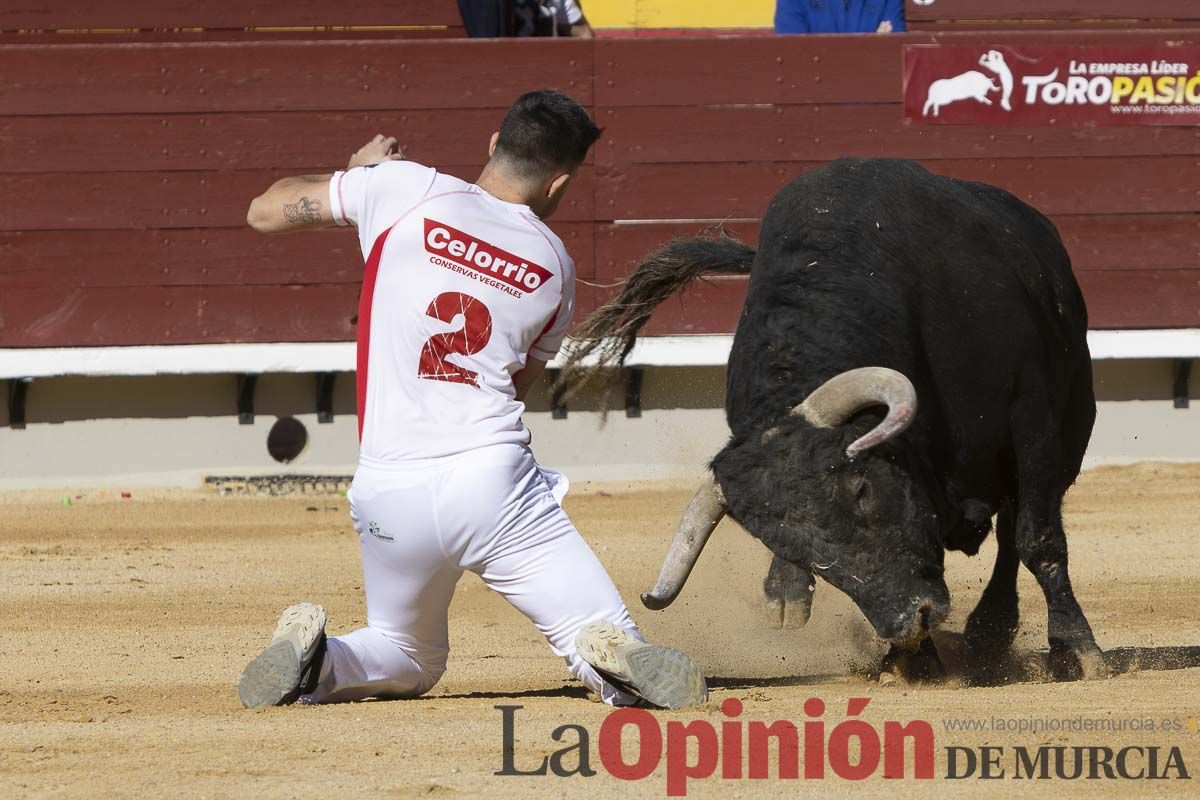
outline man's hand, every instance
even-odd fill
[[[327,201],[331,174],[288,177],[277,181],[265,192],[253,200],[247,215],[248,224],[261,233],[282,233],[328,227],[336,225]],[[385,137],[379,134],[357,151],[350,159],[347,169],[404,159],[395,137]]]
[[[878,27],[876,32],[879,33],[884,34],[893,32],[893,23],[889,20],[883,20]]]
[[[363,146],[351,156],[347,169],[363,166],[368,166],[388,161],[403,160],[404,156],[398,145],[398,140],[394,137],[385,137],[381,134],[377,134],[372,140]]]

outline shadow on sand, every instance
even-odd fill
[[[945,681],[930,681],[931,685],[950,683],[973,687],[988,687],[1020,683],[1063,682],[1078,678],[1055,676],[1048,650],[1016,652],[998,660],[988,660],[986,664],[967,647],[961,634],[940,632],[935,635],[937,649],[947,673]],[[1144,671],[1166,671],[1200,667],[1200,646],[1164,646],[1160,647],[1128,647],[1114,648],[1104,652],[1105,661],[1113,676]],[[850,675],[872,682],[879,678],[879,671],[863,671],[853,670],[849,673],[768,677],[709,676],[708,683],[710,688],[736,691],[757,688],[815,686],[844,682]]]
[[[500,699],[541,698],[569,698],[586,699],[588,695],[587,689],[576,683],[555,688],[547,688],[505,692],[487,691],[481,691],[436,695],[427,695],[417,699],[421,700],[434,701],[453,699]]]
[[[960,680],[968,686],[995,686],[1026,682],[1059,682],[1076,679],[1077,675],[1062,676],[1056,673],[1048,650],[1026,651],[1014,651],[998,659],[981,659],[967,646],[961,634],[948,632],[934,635],[938,652],[950,678]],[[1119,647],[1104,651],[1104,660],[1113,676],[1144,671],[1166,671],[1200,667],[1200,646],[1162,646],[1158,647]]]
[[[1051,670],[1049,651],[1012,652],[1006,659],[991,662],[985,667],[972,655],[961,634],[940,631],[935,635],[938,651],[947,670],[949,681],[960,681],[964,686],[998,686],[1018,683],[1059,681]],[[1104,651],[1105,660],[1113,675],[1145,671],[1166,671],[1200,667],[1200,646],[1163,646],[1159,647],[1121,647]],[[737,691],[759,688],[817,686],[844,682],[849,675],[875,681],[877,675],[856,671],[851,673],[764,677],[708,676],[709,689]],[[528,698],[588,698],[587,689],[572,682],[556,687],[507,692],[483,691],[424,696],[415,700],[419,702],[466,699],[483,700],[502,700]]]

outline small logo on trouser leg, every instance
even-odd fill
[[[370,535],[380,540],[390,542],[394,541],[393,537],[381,532],[380,526],[375,521],[370,521],[368,524],[368,531]]]

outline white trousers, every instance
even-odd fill
[[[554,654],[565,658],[570,672],[608,703],[624,705],[636,699],[604,682],[575,652],[574,639],[583,625],[604,619],[638,634],[624,602],[604,569],[559,505],[567,483],[561,475],[539,468],[528,448],[517,445],[496,445],[445,458],[391,463],[360,463],[348,495],[354,524],[360,539],[367,610],[367,627],[330,639],[317,689],[300,700],[311,703],[339,702],[375,697],[415,697],[431,690],[446,669],[448,653],[448,608],[461,573],[469,569],[529,618],[546,637]]]

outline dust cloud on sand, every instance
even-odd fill
[[[0,675],[0,777],[6,796],[519,797],[663,796],[663,772],[630,784],[610,778],[495,777],[501,766],[500,704],[519,705],[516,757],[526,767],[557,747],[549,732],[568,721],[597,734],[607,710],[588,701],[529,623],[471,575],[465,576],[451,610],[450,670],[432,694],[420,700],[244,711],[234,687],[242,666],[265,642],[281,607],[303,599],[326,605],[333,635],[364,622],[357,548],[342,498],[221,498],[200,493],[135,491],[131,500],[109,492],[0,494]],[[720,701],[733,696],[745,703],[744,720],[805,720],[803,702],[814,695],[826,701],[830,724],[841,720],[847,697],[870,697],[864,720],[929,720],[939,745],[1178,745],[1194,775],[1200,767],[1200,725],[1200,630],[1195,589],[1200,582],[1200,466],[1143,465],[1088,472],[1069,496],[1066,509],[1075,589],[1119,675],[1094,683],[1046,683],[1036,664],[1045,647],[1045,608],[1037,587],[1024,572],[1020,579],[1022,626],[1017,642],[1019,670],[1005,686],[878,686],[870,672],[883,650],[851,602],[819,582],[808,627],[785,631],[768,628],[758,595],[770,559],[764,548],[729,521],[718,529],[679,601],[661,613],[641,609],[636,596],[651,584],[689,490],[639,486],[626,491],[583,492],[568,501],[568,511],[616,580],[649,637],[690,651],[712,676],[713,698],[704,709],[660,713],[660,720],[722,719]],[[876,777],[860,784],[828,779],[820,793],[884,796],[1053,794],[1062,796],[1190,793],[1193,781],[1136,782],[886,781]],[[1181,730],[1025,733],[948,730],[955,720],[1084,717],[1106,721],[1180,719]],[[990,573],[993,544],[976,557],[947,556],[953,610],[942,639],[948,651]],[[775,797],[781,792],[819,791],[810,785],[711,779],[690,784],[690,797]]]

